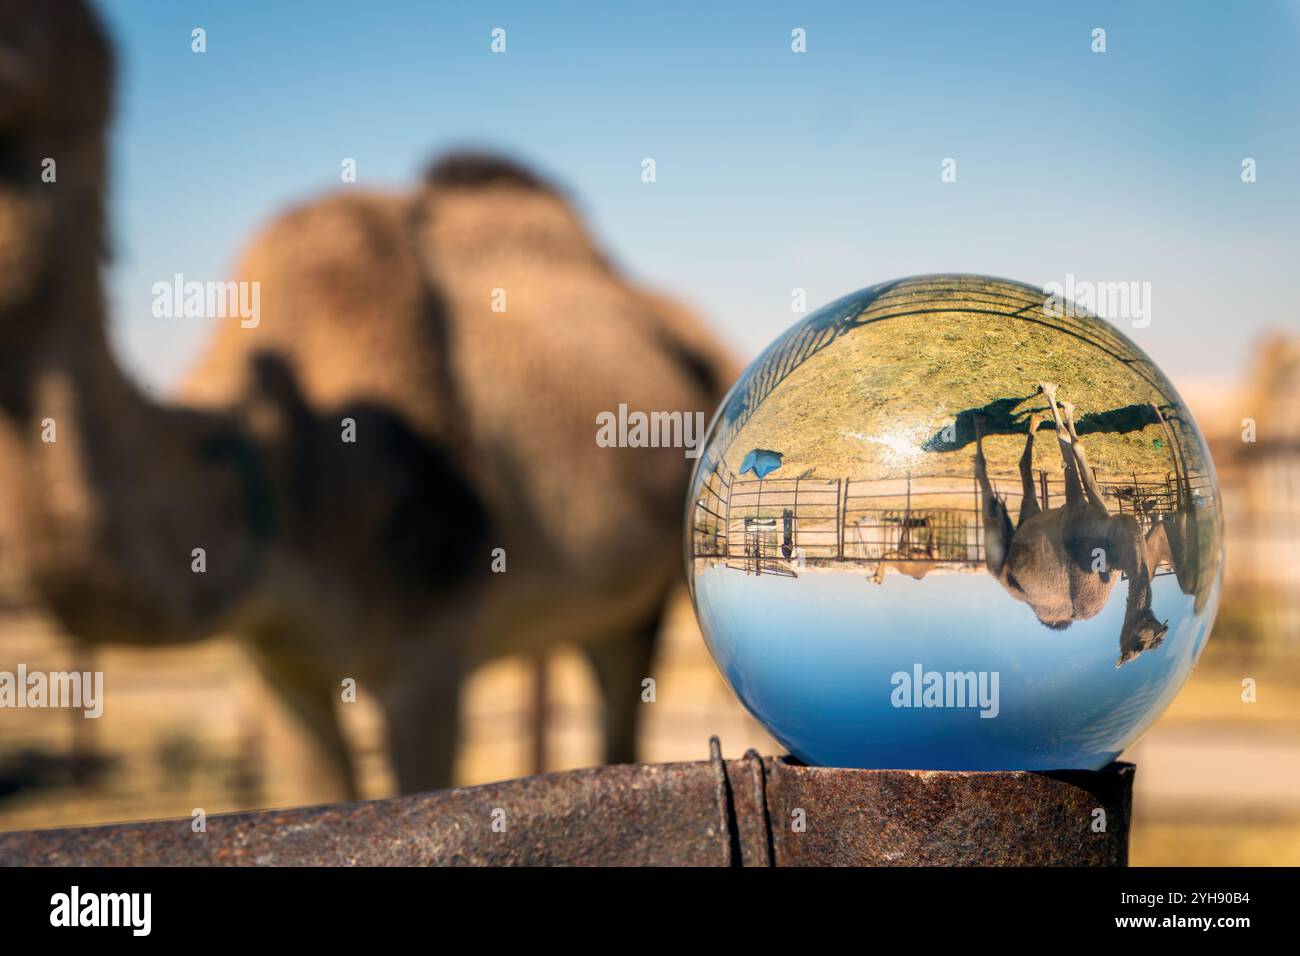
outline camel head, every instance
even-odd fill
[[[81,252],[98,262],[103,248],[102,182],[104,175],[104,136],[111,109],[112,59],[108,42],[94,15],[81,0],[0,0],[0,346],[19,345],[31,336],[24,318],[43,300],[53,274]]]
[[[1168,624],[1160,622],[1151,610],[1147,609],[1132,621],[1126,621],[1121,632],[1120,645],[1120,654],[1116,662],[1117,669],[1146,651],[1154,649],[1161,644],[1168,630]]]

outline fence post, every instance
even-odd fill
[[[731,529],[730,520],[730,515],[733,489],[733,485],[732,481],[728,480],[726,488],[727,494],[724,512],[725,517],[724,562],[730,560],[730,533]]]
[[[799,524],[798,497],[800,479],[796,478],[792,519],[791,552],[792,557],[798,545]]]
[[[837,546],[837,560],[842,561],[844,557],[844,549],[845,525],[847,517],[848,478],[836,479],[837,485],[836,518]]]

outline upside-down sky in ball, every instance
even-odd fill
[[[1210,456],[1190,414],[1160,370],[1112,325],[1028,285],[975,276],[930,276],[877,285],[839,300],[796,324],[748,368],[714,419],[694,476],[687,515],[688,573],[700,625],[717,666],[747,709],[794,755],[808,763],[849,767],[977,770],[1099,768],[1113,760],[1159,716],[1194,667],[1214,618],[1221,570],[1221,507]]]

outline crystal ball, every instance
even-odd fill
[[[1185,404],[1156,365],[1117,328],[1060,295],[1004,279],[956,275],[918,277],[880,284],[844,297],[795,324],[750,364],[716,413],[700,449],[687,504],[687,570],[694,607],[711,656],[739,700],[783,747],[807,764],[868,768],[959,770],[1101,769],[1133,743],[1160,715],[1193,669],[1213,623],[1221,577],[1222,505],[1208,448]]]

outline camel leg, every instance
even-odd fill
[[[1075,429],[1073,403],[1062,402],[1061,407],[1068,432],[1071,438],[1071,446],[1086,496],[1092,504],[1108,514],[1109,510],[1105,503],[1103,494],[1097,483],[1082,443]]]
[[[1035,412],[1030,418],[1028,424],[1028,434],[1025,447],[1019,462],[1019,467],[1022,484],[1022,498],[1018,521],[1018,526],[1023,525],[1026,520],[1039,512],[1040,508],[1034,483],[1032,467],[1033,461],[1033,451],[1036,431],[1045,417]]]
[[[1000,576],[1014,532],[1005,504],[995,492],[988,477],[985,458],[982,447],[982,428],[980,418],[975,418],[976,437],[975,474],[981,493],[981,514],[984,532],[984,547],[986,566],[995,577]]]
[[[1152,610],[1151,568],[1146,547],[1138,522],[1131,515],[1118,515],[1109,519],[1110,529],[1107,545],[1108,553],[1118,556],[1121,568],[1128,580],[1125,612],[1120,635],[1120,653],[1115,666],[1120,667],[1143,652],[1159,646],[1169,627],[1160,622]]]
[[[1073,443],[1058,407],[1056,397],[1056,385],[1051,383],[1040,383],[1040,388],[1047,400],[1056,425],[1056,432],[1062,456],[1066,496],[1066,506],[1076,508],[1084,504],[1085,498],[1079,479],[1077,464],[1073,448]]]
[[[635,763],[637,756],[637,730],[644,710],[642,681],[651,676],[654,651],[666,609],[667,599],[665,595],[665,601],[637,628],[627,635],[585,649],[594,671],[603,697],[604,762],[608,764]]]
[[[356,774],[350,750],[335,709],[335,702],[340,700],[342,674],[336,679],[319,673],[316,662],[302,658],[286,649],[283,644],[262,639],[251,647],[255,661],[264,678],[314,745],[328,775],[333,790],[339,799],[354,800],[359,798]]]
[[[1155,522],[1146,536],[1145,540],[1148,562],[1153,571],[1164,563],[1174,568],[1173,555],[1165,520],[1161,519]]]
[[[443,654],[412,661],[401,667],[398,677],[381,691],[381,703],[386,719],[389,754],[399,793],[425,792],[449,787],[452,783],[459,722],[460,689],[464,675],[453,655]]]

